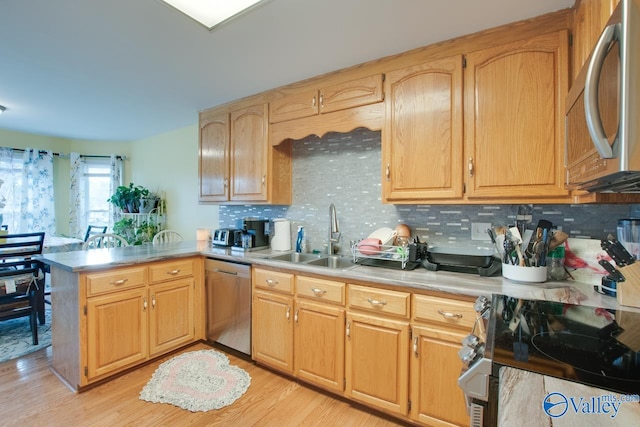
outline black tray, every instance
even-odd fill
[[[461,248],[441,246],[443,247],[434,246],[427,249],[427,259],[430,263],[449,266],[460,267],[485,268],[490,266],[493,263],[494,253],[493,249],[485,248]]]

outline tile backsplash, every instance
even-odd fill
[[[221,206],[219,211],[220,227],[238,227],[243,217],[269,218],[288,218],[292,224],[292,239],[295,239],[297,226],[304,226],[307,238],[306,249],[326,251],[329,222],[329,207],[332,202],[336,207],[342,237],[338,246],[341,253],[349,253],[349,241],[364,238],[379,227],[393,227],[400,222],[410,226],[413,236],[440,245],[462,246],[471,244],[485,246],[488,241],[471,241],[471,223],[512,224],[520,211],[532,214],[532,228],[543,217],[573,237],[600,239],[610,233],[615,235],[617,219],[637,216],[637,205],[618,204],[598,205],[411,205],[390,205],[381,203],[381,132],[361,128],[348,133],[330,133],[321,138],[311,136],[293,143],[293,190],[291,206],[229,205]]]

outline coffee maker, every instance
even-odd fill
[[[265,249],[269,248],[269,235],[270,233],[269,220],[253,218],[243,218],[241,225],[241,230],[235,231],[234,244],[232,249],[236,250],[249,251]]]

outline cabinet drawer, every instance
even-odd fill
[[[114,270],[110,270],[102,272],[90,273],[86,275],[87,297],[91,296],[144,286],[146,278],[146,267],[133,267]]]
[[[405,292],[400,292],[355,285],[349,285],[349,307],[405,317],[409,317],[409,308],[410,294]]]
[[[293,294],[293,275],[288,273],[277,272],[269,270],[255,269],[254,272],[254,281],[255,287],[282,292],[289,294]]]
[[[150,276],[150,282],[153,283],[159,282],[167,280],[193,276],[194,270],[194,261],[191,259],[178,259],[170,261],[151,264],[149,268]]]
[[[336,303],[344,306],[345,302],[345,283],[301,276],[296,276],[296,295],[300,297],[310,298],[316,300]]]
[[[433,296],[417,295],[413,295],[413,319],[419,321],[435,322],[440,324],[455,325],[472,330],[477,314],[473,308],[473,302],[469,302]]]

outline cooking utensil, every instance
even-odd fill
[[[517,254],[518,260],[518,265],[525,266],[525,263],[523,255],[521,251],[522,238],[519,231],[517,227],[512,227],[507,230],[507,236],[512,242],[515,248]]]
[[[608,260],[602,259],[600,261],[599,259],[599,264],[607,270],[611,279],[616,281],[617,282],[624,281],[625,279],[624,275],[611,264]]]
[[[618,267],[622,267],[633,264],[635,262],[635,258],[628,252],[620,242],[615,239],[610,234],[608,240],[601,240],[601,246],[603,250],[605,250],[614,261]]]

